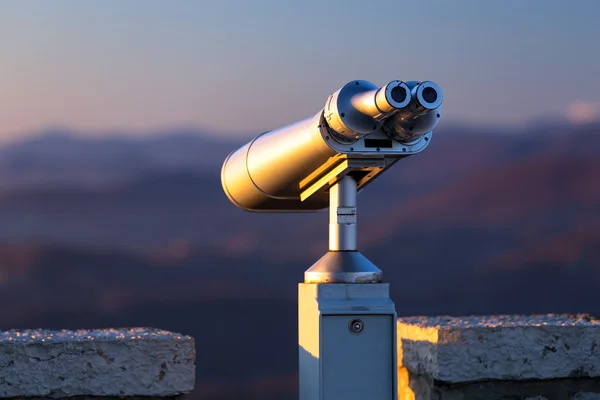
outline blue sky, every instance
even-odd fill
[[[197,127],[225,134],[248,135],[289,123],[319,111],[327,96],[349,80],[365,79],[381,85],[393,80],[434,80],[443,87],[445,119],[481,124],[517,124],[568,112],[595,114],[600,108],[600,0],[411,1],[302,1],[238,0],[200,1],[108,0],[83,2],[76,0],[4,0],[0,5],[0,140],[12,139],[48,126],[68,126],[91,133],[117,129],[142,133],[177,126]]]

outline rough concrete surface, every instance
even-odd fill
[[[591,399],[600,392],[600,321],[586,314],[570,315],[455,317],[421,317],[399,318],[398,323],[398,350],[400,398],[435,399],[520,399],[541,397],[551,399]]]
[[[79,396],[95,397],[100,396],[127,397],[144,396],[163,397],[174,396],[191,391],[194,387],[195,361],[194,341],[191,337],[156,329],[144,328],[81,330],[73,331],[19,330],[0,332],[0,397],[48,397],[53,398]]]

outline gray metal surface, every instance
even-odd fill
[[[330,188],[329,227],[329,251],[305,272],[305,283],[374,283],[381,282],[382,271],[357,251],[357,206],[356,202],[357,188],[356,180],[351,175],[346,175]]]
[[[382,281],[382,271],[372,263],[358,251],[330,251],[304,272],[304,279],[305,283],[377,283]]]
[[[357,205],[356,201],[357,193],[357,184],[353,177],[347,175],[334,185],[330,189],[329,222],[329,251],[357,251]]]
[[[396,400],[397,387],[395,306],[389,296],[389,285],[384,283],[366,284],[304,284],[299,285],[298,292],[299,384],[300,400]]]
[[[322,320],[322,363],[323,399],[364,400],[394,400],[393,374],[396,368],[393,364],[393,355],[395,347],[393,340],[393,317],[389,315],[323,315]],[[357,320],[365,325],[357,334],[349,329],[349,325]]]

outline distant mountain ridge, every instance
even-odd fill
[[[52,129],[28,135],[28,139],[0,146],[0,189],[12,185],[39,187],[43,185],[67,184],[84,185],[106,184],[133,178],[141,174],[164,170],[191,170],[201,173],[210,173],[219,168],[226,155],[252,137],[242,139],[205,133],[191,129],[178,129],[155,132],[150,136],[117,136],[119,132],[108,132],[103,136],[98,134],[91,138],[67,129]],[[528,128],[522,128],[518,131],[505,131],[500,128],[479,128],[452,124],[438,128],[434,134],[434,142],[442,141],[446,151],[465,151],[464,144],[474,148],[486,146],[483,153],[493,150],[488,146],[498,146],[516,155],[537,147],[563,146],[577,153],[592,151],[597,141],[592,133],[600,130],[600,124],[582,125],[572,125],[558,119],[552,124],[533,124]],[[437,154],[444,152],[438,145],[429,146],[427,153],[438,147]],[[573,135],[577,136],[578,143],[573,143]]]
[[[0,147],[0,190],[12,186],[26,187],[77,186],[88,186],[105,185],[128,180],[142,174],[171,170],[208,170],[213,171],[232,149],[239,145],[239,141],[231,140],[218,140],[214,137],[194,131],[167,131],[160,135],[149,137],[134,137],[82,138],[67,130],[51,130],[27,140],[6,145]]]

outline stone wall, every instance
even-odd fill
[[[600,321],[587,315],[543,315],[539,316],[495,316],[455,318],[447,317],[421,317],[399,318],[398,327],[399,398],[403,400],[416,399],[422,400],[479,399],[483,400],[510,399],[600,399]]]
[[[0,332],[0,398],[56,398],[80,396],[89,397],[174,397],[193,390],[195,377],[195,351],[193,338],[162,330],[142,328],[68,331],[20,330]]]
[[[398,326],[399,399],[404,400],[600,400],[600,321],[587,315],[545,315],[538,316],[433,317],[399,318]],[[175,333],[155,329],[133,328],[67,331],[25,330],[0,332],[0,397],[16,399],[64,398],[68,397],[87,398],[169,398],[188,393],[194,389],[195,351],[193,338]]]

